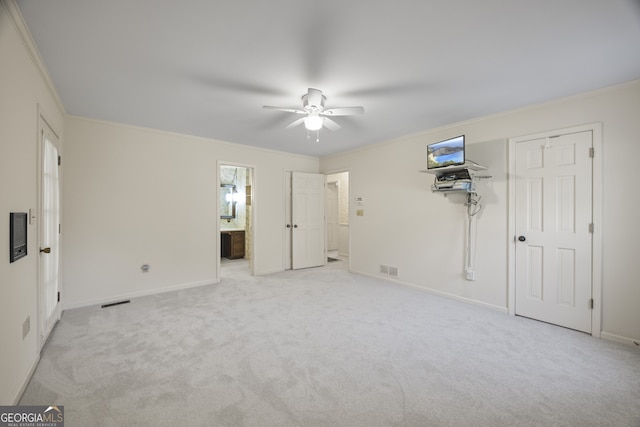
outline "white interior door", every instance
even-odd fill
[[[292,217],[292,172],[287,171],[285,174],[285,225],[284,223],[285,231],[284,245],[285,251],[285,269],[291,269],[292,267]]]
[[[57,137],[47,126],[43,125],[39,150],[40,154],[40,192],[39,215],[39,231],[38,235],[39,249],[39,310],[40,348],[44,344],[60,315],[60,307],[58,295],[59,289],[59,261],[60,217],[59,178],[59,143]]]
[[[326,215],[327,237],[327,250],[332,251],[339,249],[339,222],[338,199],[339,201],[338,192],[338,186],[337,182],[327,182],[326,199]]]
[[[292,246],[292,268],[296,269],[326,265],[325,245],[325,175],[308,173],[293,172],[291,184]]]
[[[515,314],[590,333],[591,329],[592,299],[592,173],[592,155],[593,140],[591,130],[563,135],[526,140],[515,144]]]

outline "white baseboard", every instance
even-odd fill
[[[604,331],[600,333],[600,337],[607,340],[625,344],[633,346],[640,346],[640,339],[634,339],[617,335],[616,334],[608,333]]]
[[[130,299],[180,290],[196,287],[215,284],[216,280],[209,280],[180,284],[171,286],[140,291],[123,294],[114,295],[108,297],[91,300],[68,304],[65,303],[63,309],[65,310],[103,304],[110,303],[122,300]]]
[[[479,306],[506,314],[508,314],[508,309],[505,307],[498,306],[475,300],[444,292],[430,288],[413,284],[388,277],[371,274],[357,271],[352,271],[352,273],[375,278],[391,282],[423,291],[428,293],[446,298],[455,300],[469,304]]]
[[[40,355],[38,353],[32,365],[22,382],[21,386],[17,392],[16,396],[14,398],[12,405],[17,406],[36,369],[39,363],[40,359]]]

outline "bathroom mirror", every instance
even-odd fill
[[[220,219],[231,219],[235,218],[236,214],[236,204],[234,201],[234,195],[236,191],[236,186],[232,184],[221,184],[220,193],[220,200],[219,198],[220,206]]]

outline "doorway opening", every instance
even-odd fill
[[[255,188],[254,184],[255,174],[254,168],[246,165],[226,163],[220,163],[218,177],[218,204],[219,214],[218,225],[219,233],[218,279],[226,277],[233,277],[250,276],[254,274],[254,233],[253,220],[255,212],[254,203],[254,196]]]
[[[346,268],[350,268],[349,257],[350,253],[349,212],[349,171],[320,174],[284,171],[284,199],[283,270],[323,266],[336,261],[343,261]]]
[[[326,174],[326,200],[325,204],[326,208],[327,234],[327,262],[342,261],[349,262],[349,171]]]

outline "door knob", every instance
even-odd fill
[[[40,248],[40,253],[45,253],[49,254],[51,252],[51,248],[47,247],[45,248]]]
[[[298,228],[298,225],[296,224],[292,227],[297,228]]]
[[[291,228],[291,226],[292,225],[288,224],[287,223],[286,228]]]
[[[518,237],[518,239],[521,243],[522,242],[526,241],[526,237],[521,235],[521,236]]]

